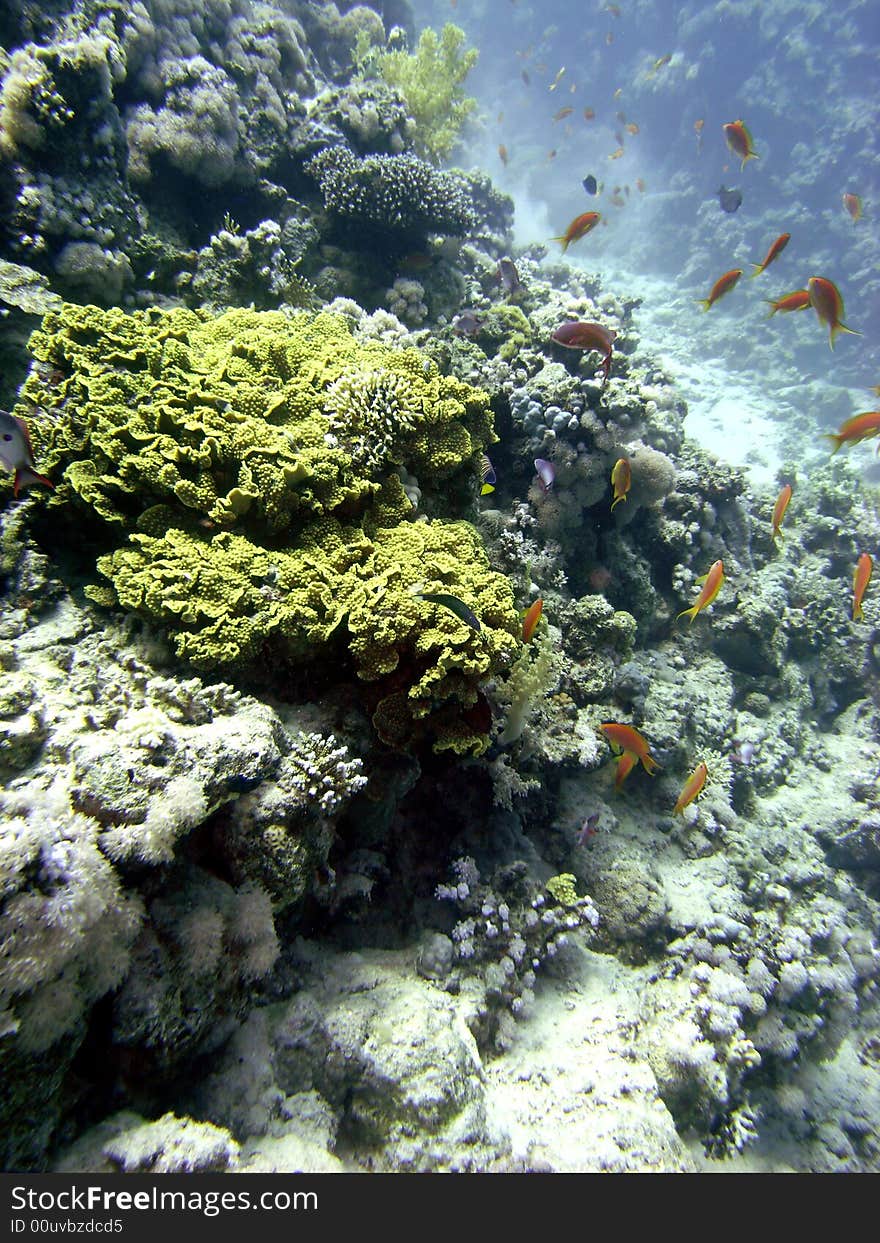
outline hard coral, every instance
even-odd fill
[[[449,482],[460,477],[463,492],[492,433],[488,395],[446,376],[418,352],[355,339],[340,316],[233,311],[214,319],[185,310],[135,314],[68,306],[48,317],[31,342],[35,357],[65,374],[62,383],[48,388],[35,366],[23,397],[45,412],[30,422],[38,461],[57,481],[50,505],[90,513],[107,550],[96,565],[112,586],[91,586],[87,593],[99,603],[131,609],[169,629],[178,654],[204,669],[250,662],[271,643],[292,662],[319,659],[345,641],[360,679],[376,684],[376,725],[397,744],[425,734],[439,747],[481,749],[490,729],[480,710],[478,683],[507,664],[516,647],[517,624],[509,584],[490,568],[477,533],[464,523],[415,522],[398,470],[418,479],[419,491],[442,486],[449,505]],[[419,591],[455,595],[475,610],[483,625],[478,632],[449,611],[422,601]]]
[[[326,208],[345,220],[360,224],[369,224],[390,232],[422,234],[433,232],[459,237],[473,227],[477,219],[466,180],[456,173],[439,171],[414,155],[378,155],[360,159],[347,149],[339,146],[325,149],[306,165],[306,171],[317,179]]]

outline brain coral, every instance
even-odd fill
[[[480,711],[479,681],[504,667],[516,650],[517,619],[508,580],[492,572],[476,531],[464,522],[416,521],[398,471],[417,476],[422,489],[453,495],[456,475],[465,483],[475,474],[479,452],[493,439],[488,395],[438,371],[419,351],[355,340],[341,316],[235,310],[216,317],[181,309],[127,314],[66,304],[46,317],[30,343],[36,361],[22,394],[38,462],[57,485],[40,503],[87,519],[99,552],[97,568],[106,581],[89,586],[91,599],[137,612],[167,628],[179,654],[203,669],[242,664],[268,652],[293,662],[323,660],[339,670],[341,651],[370,691],[377,727],[397,744],[425,735],[437,746],[464,750],[483,746],[489,726]],[[450,610],[424,600],[421,593],[455,595],[473,609],[483,624],[478,632]]]

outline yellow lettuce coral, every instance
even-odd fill
[[[401,483],[400,468],[417,476],[422,491],[462,475],[462,495],[473,489],[478,454],[493,437],[487,394],[444,375],[417,351],[355,341],[341,316],[234,310],[215,318],[189,310],[124,312],[67,305],[46,317],[30,345],[37,361],[24,389],[35,451],[57,489],[42,502],[54,508],[86,510],[105,522],[107,550],[96,563],[105,580],[87,589],[93,601],[138,612],[167,628],[179,655],[201,668],[243,665],[272,650],[288,661],[323,659],[338,664],[345,648],[384,737],[400,746],[421,738],[462,751],[485,747],[489,727],[478,684],[510,663],[518,647],[518,622],[508,581],[490,570],[478,533],[467,522],[418,521]],[[455,595],[480,619],[479,630],[422,595]]]

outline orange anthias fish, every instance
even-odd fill
[[[618,335],[616,331],[594,322],[574,321],[567,321],[552,332],[551,339],[558,344],[567,348],[587,351],[593,350],[602,354],[602,362],[600,368],[603,388],[607,381],[612,363],[613,343]]]
[[[781,524],[792,495],[793,490],[791,484],[786,484],[779,493],[774,508],[772,518],[772,527],[771,536],[774,541],[778,538],[782,539],[781,528]]]
[[[626,501],[628,492],[631,486],[631,468],[628,458],[619,458],[611,471],[611,481],[614,493],[611,510],[621,501]]]
[[[585,107],[583,111],[584,121],[592,121],[595,117],[595,110],[590,107]]]
[[[724,581],[723,564],[719,558],[710,568],[707,574],[695,580],[703,585],[701,593],[695,604],[677,615],[676,621],[683,616],[688,616],[691,624],[699,612],[713,603],[719,592]]]
[[[862,601],[873,571],[873,560],[869,553],[862,553],[858,560],[854,576],[853,620],[863,620]]]
[[[880,411],[874,411],[857,414],[848,419],[842,424],[837,433],[827,435],[834,445],[833,453],[837,452],[845,444],[851,444],[858,443],[873,436],[880,436]],[[880,444],[877,451],[880,453]]]
[[[587,212],[581,214],[571,221],[564,234],[553,238],[562,244],[563,254],[567,251],[569,245],[585,236],[598,224],[601,218],[600,213],[594,212]]]
[[[690,775],[681,792],[674,808],[674,814],[682,813],[687,806],[696,799],[703,789],[708,775],[707,765],[701,761]]]
[[[561,108],[554,114],[553,121],[557,122],[566,118],[572,114],[574,110],[572,106],[566,106]]]
[[[796,290],[775,301],[766,300],[772,308],[768,317],[778,312],[786,313],[806,309],[810,304],[810,294],[808,290]]]
[[[843,206],[855,223],[862,217],[862,201],[859,195],[845,191],[842,196]]]
[[[508,150],[504,144],[500,144],[498,147],[498,154],[504,166],[507,166],[509,158]]]
[[[743,269],[734,269],[727,272],[716,281],[711,290],[708,298],[699,300],[707,312],[715,302],[725,294],[732,290],[742,275]]]
[[[615,790],[620,790],[626,778],[638,762],[638,758],[632,751],[624,751],[618,756],[616,767],[615,786]]]
[[[788,233],[783,233],[773,242],[761,264],[751,265],[756,269],[752,274],[753,278],[761,274],[778,256],[788,244],[791,235]]]
[[[844,332],[853,335],[862,335],[861,333],[846,326],[842,321],[844,306],[842,296],[834,283],[826,278],[813,277],[808,280],[810,303],[815,310],[820,322],[829,324],[829,344],[833,350],[835,337],[838,332]]]
[[[739,119],[730,123],[726,123],[722,126],[727,144],[732,153],[741,158],[741,171],[750,159],[759,158],[754,149],[752,137],[743,120]]]
[[[522,626],[522,638],[524,643],[528,643],[531,639],[533,635],[541,616],[543,607],[543,600],[540,598],[533,602],[525,614]]]
[[[632,755],[636,761],[640,760],[646,771],[652,776],[660,765],[650,753],[649,745],[646,739],[633,727],[625,724],[613,723],[601,723],[600,728],[607,738],[613,749],[624,754],[628,753]]]

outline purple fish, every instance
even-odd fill
[[[544,459],[538,458],[534,460],[534,465],[544,492],[549,492],[554,482],[556,473],[553,463]]]
[[[600,813],[595,812],[586,818],[579,831],[577,842],[578,846],[585,846],[599,831],[598,824]]]

